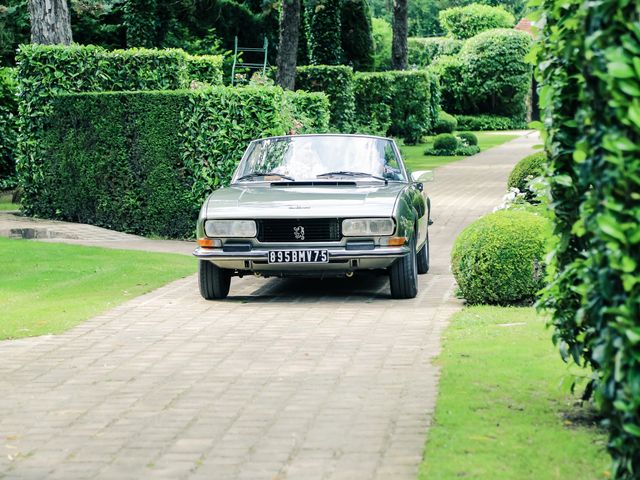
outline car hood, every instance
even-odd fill
[[[283,218],[344,217],[353,216],[368,217],[391,216],[399,193],[406,187],[404,183],[390,183],[387,185],[379,184],[359,184],[355,186],[316,185],[308,186],[271,186],[263,184],[259,186],[232,186],[219,189],[210,196],[207,202],[206,213],[207,218]]]

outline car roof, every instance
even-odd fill
[[[303,134],[285,135],[266,137],[261,138],[252,140],[252,142],[275,139],[286,138],[309,137],[345,137],[364,138],[368,138],[385,140],[394,142],[393,138],[364,134],[353,134],[331,133],[325,133],[321,134],[319,133],[317,134]]]

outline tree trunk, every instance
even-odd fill
[[[392,58],[392,68],[395,70],[406,70],[408,65],[408,51],[407,47],[408,25],[408,0],[394,0],[393,29]]]
[[[277,60],[277,74],[276,79],[278,84],[285,89],[294,90],[295,85],[296,67],[299,37],[301,0],[283,0],[280,24],[279,44]]]
[[[67,0],[29,0],[29,10],[31,22],[31,42],[39,44],[60,44],[69,45],[72,41],[72,36],[69,10],[67,4]]]

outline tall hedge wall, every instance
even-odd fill
[[[145,90],[172,90],[188,87],[192,79],[212,83],[221,78],[221,60],[217,57],[203,57],[199,63],[209,63],[205,78],[193,78],[198,72],[190,67],[194,59],[181,50],[174,49],[160,50],[135,49],[109,51],[93,46],[62,46],[22,45],[17,55],[18,78],[19,133],[18,138],[17,169],[25,195],[23,205],[28,213],[34,211],[32,201],[38,198],[36,186],[41,175],[41,168],[44,158],[40,150],[43,120],[50,111],[52,98],[58,94],[72,92]]]
[[[565,360],[592,368],[595,376],[595,399],[609,433],[608,449],[613,459],[612,476],[618,479],[637,479],[640,474],[640,129],[640,41],[637,3],[620,0],[593,2],[545,0],[541,3],[542,31],[537,51],[541,106],[544,112],[545,140],[551,171],[549,178],[555,216],[555,231],[560,239],[554,253],[554,273],[542,303],[551,310],[554,338]]]
[[[41,216],[88,223],[128,232],[176,237],[192,237],[198,211],[203,201],[212,190],[228,182],[249,141],[260,137],[286,134],[296,122],[297,113],[289,107],[300,99],[307,105],[314,105],[314,110],[304,112],[314,125],[325,125],[328,118],[328,101],[324,95],[286,93],[277,87],[211,87],[198,90],[64,94],[53,99],[41,139],[41,152],[46,161],[40,165],[40,175],[32,182],[38,198],[29,198],[33,213]]]
[[[436,120],[440,106],[440,90],[437,77],[432,73],[422,70],[413,71],[396,71],[373,73],[358,73],[355,77],[356,120],[357,130],[363,133],[372,133],[380,135],[393,135],[402,137],[407,143],[415,143],[431,129]]]
[[[11,68],[0,68],[0,190],[9,187],[13,187],[15,183],[15,161],[17,134],[17,117],[16,88],[15,71]]]
[[[332,129],[345,133],[353,132],[354,112],[355,108],[354,99],[353,71],[350,67],[338,66],[319,65],[297,67],[296,88],[307,91],[316,92],[323,92],[328,95],[331,106],[331,112],[330,125]]]

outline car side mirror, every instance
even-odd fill
[[[414,181],[419,183],[430,182],[434,181],[434,174],[433,170],[427,170],[423,171],[417,171],[412,173],[412,177]]]

